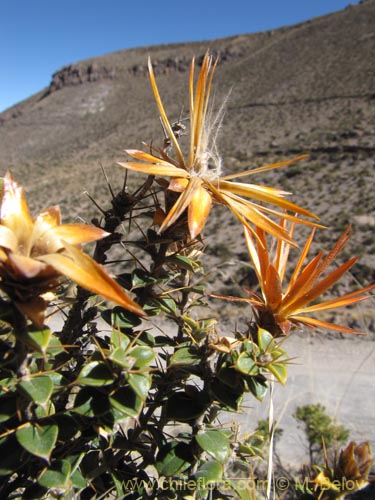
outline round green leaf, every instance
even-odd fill
[[[260,350],[257,344],[254,342],[248,339],[245,339],[243,342],[241,351],[246,352],[254,358],[256,358],[259,356],[260,352]]]
[[[267,392],[268,388],[267,381],[262,379],[263,380],[257,380],[257,377],[246,377],[246,383],[248,387],[249,392],[251,392],[257,399],[261,401],[265,396]]]
[[[205,411],[206,405],[197,398],[190,395],[186,393],[181,391],[173,394],[168,398],[167,407],[167,419],[185,422],[198,417]]]
[[[20,381],[19,387],[26,396],[32,401],[38,404],[44,404],[49,400],[52,393],[54,385],[52,380],[48,376],[42,375],[43,376],[32,377],[27,380]]]
[[[252,356],[247,353],[248,352],[244,352],[239,355],[239,356],[235,363],[235,368],[242,373],[246,375],[252,375],[250,376],[257,375],[259,372],[259,368],[256,363]]]
[[[109,385],[113,382],[113,376],[111,372],[105,363],[97,361],[93,361],[84,366],[77,380],[79,384],[99,387]]]
[[[60,340],[56,335],[52,334],[49,342],[48,345],[47,351],[54,356],[64,351],[64,348]]]
[[[223,383],[228,386],[232,388],[234,388],[238,387],[239,379],[239,377],[243,377],[231,366],[230,366],[226,363],[220,367],[220,368],[217,374],[218,379]]]
[[[24,337],[24,341],[33,347],[40,352],[45,353],[49,344],[51,336],[51,330],[48,328],[40,330],[28,331],[24,333],[25,339]]]
[[[134,365],[136,361],[134,357],[129,356],[126,351],[122,348],[118,347],[110,354],[109,358],[115,363],[127,370],[130,370]]]
[[[76,469],[71,476],[71,479],[73,486],[79,489],[83,489],[88,486],[88,482],[82,475],[79,469]]]
[[[170,366],[189,366],[197,364],[201,361],[198,350],[194,347],[183,347],[175,351],[170,360]]]
[[[66,486],[69,480],[70,475],[71,471],[71,467],[70,463],[66,460],[59,460],[52,463],[49,468],[42,473],[38,480],[39,484],[47,488],[62,488]]]
[[[133,328],[140,325],[142,321],[139,316],[116,305],[112,310],[110,309],[103,311],[102,316],[105,321],[116,329],[126,329]]]
[[[74,411],[82,415],[89,417],[99,416],[102,415],[110,409],[110,406],[108,401],[108,397],[97,390],[90,387],[83,387],[77,394],[74,403]]]
[[[130,340],[127,335],[126,335],[117,329],[113,331],[111,335],[111,345],[114,349],[119,348],[120,348],[125,351],[129,345],[130,344]]]
[[[165,297],[166,298],[153,299],[144,309],[151,312],[150,309],[153,311],[153,314],[160,314],[160,312],[164,312],[165,313],[175,315],[177,312],[177,306],[175,300],[171,298]]]
[[[154,350],[151,348],[147,346],[136,346],[128,352],[128,355],[135,358],[136,361],[134,366],[138,368],[143,368],[147,366],[154,360],[155,356]]]
[[[230,442],[226,435],[222,432],[218,430],[209,430],[197,434],[195,438],[201,448],[209,454],[218,462],[224,464],[227,460],[231,453]]]
[[[127,378],[127,380],[130,386],[134,391],[141,399],[145,400],[147,396],[151,386],[151,376],[148,374],[134,373],[130,373]]]
[[[287,373],[287,368],[285,364],[273,363],[269,363],[271,364],[267,365],[267,369],[273,374],[280,383],[284,385],[287,379],[288,371]]]
[[[190,446],[186,443],[174,441],[175,442],[170,442],[160,449],[156,459],[156,467],[160,475],[168,477],[175,475],[189,467],[193,458],[191,453]]]
[[[48,459],[55,445],[58,434],[58,426],[53,424],[37,425],[31,424],[17,430],[16,437],[21,446],[32,454],[42,458]]]
[[[116,391],[109,397],[109,401],[112,407],[118,411],[125,416],[132,417],[138,416],[143,406],[144,401],[129,387],[122,387]]]
[[[35,416],[40,419],[55,414],[55,407],[51,399],[44,404],[35,407]]]
[[[267,349],[272,350],[274,349],[274,340],[272,334],[267,331],[261,328],[258,328],[258,344],[260,348],[263,352],[267,350]]]
[[[214,379],[211,385],[211,389],[214,396],[223,406],[227,411],[237,411],[239,406],[241,403],[243,395],[243,384],[239,383],[236,389],[230,387],[223,383],[218,379]]]
[[[210,462],[206,462],[203,466],[202,465],[194,475],[195,478],[198,484],[203,484],[203,486],[207,486],[210,484],[221,481],[223,474],[223,469],[222,465],[215,461]]]
[[[132,274],[132,288],[141,288],[154,284],[158,280],[146,271],[141,269],[135,269]]]

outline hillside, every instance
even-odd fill
[[[170,117],[177,120],[188,108],[187,97],[189,61],[194,54],[198,60],[208,49],[218,54],[220,62],[215,78],[215,102],[219,104],[229,94],[219,145],[227,173],[306,153],[310,155],[308,160],[253,181],[283,187],[294,193],[292,200],[315,211],[332,230],[320,234],[319,246],[330,242],[351,221],[354,234],[348,253],[360,255],[361,259],[353,274],[363,286],[375,279],[375,210],[374,189],[375,75],[374,65],[375,43],[375,0],[365,0],[360,5],[350,6],[342,11],[293,26],[271,31],[203,42],[149,47],[120,51],[96,58],[77,62],[56,72],[47,88],[0,114],[0,164],[2,173],[9,169],[26,186],[29,200],[35,209],[59,203],[70,216],[92,217],[97,211],[83,192],[88,191],[99,202],[108,199],[108,192],[100,166],[104,166],[115,189],[122,187],[123,172],[114,162],[125,159],[124,148],[140,148],[142,142],[160,142],[162,133],[146,70],[148,55],[153,59],[160,92]],[[240,293],[240,287],[232,283],[232,273],[244,280],[248,274],[245,251],[235,232],[228,235],[228,225],[234,221],[221,211],[219,219],[212,222],[206,233],[215,235],[207,238],[210,256],[218,266],[225,263],[212,286],[217,292]],[[375,329],[370,314],[365,327]]]

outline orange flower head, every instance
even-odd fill
[[[255,312],[257,325],[276,336],[287,335],[292,327],[304,325],[311,327],[319,327],[352,334],[361,334],[357,330],[311,317],[311,313],[347,306],[371,297],[365,293],[375,288],[375,284],[348,293],[340,297],[319,302],[315,301],[332,287],[353,265],[358,257],[353,257],[323,277],[327,269],[348,241],[350,237],[350,225],[344,232],[329,253],[324,258],[322,251],[306,264],[304,264],[313,240],[314,229],[301,252],[295,268],[287,285],[284,282],[291,245],[288,241],[277,239],[274,252],[270,252],[265,231],[260,228],[256,228],[256,238],[248,228],[244,228],[246,241],[250,257],[260,285],[261,294],[248,290],[249,296],[245,298],[224,296],[211,294],[216,298],[249,303]],[[288,232],[290,241],[294,230],[294,222]],[[284,219],[281,223],[285,229],[287,224]]]
[[[309,313],[314,313],[350,305],[368,298],[367,292],[375,288],[375,284],[366,287],[346,294],[340,297],[318,302],[314,302],[334,285],[353,265],[358,257],[353,257],[323,277],[326,270],[349,240],[350,236],[350,225],[343,233],[329,253],[324,258],[322,251],[306,264],[304,263],[312,243],[315,230],[313,230],[300,254],[297,264],[287,285],[283,283],[287,266],[290,244],[284,241],[277,241],[276,248],[273,257],[269,251],[264,230],[257,228],[257,239],[245,228],[245,235],[250,257],[257,275],[261,290],[261,296],[250,292],[249,298],[239,299],[249,302],[262,318],[270,319],[279,329],[281,334],[286,334],[292,326],[301,325],[306,325],[310,327],[320,327],[348,333],[360,334],[359,331],[311,317]],[[294,223],[288,233],[292,237]],[[286,225],[285,221],[281,224]]]
[[[84,224],[61,224],[59,208],[55,206],[47,209],[35,218],[31,217],[23,189],[13,179],[9,172],[2,180],[2,194],[0,204],[0,289],[4,291],[22,313],[36,324],[42,327],[47,305],[46,294],[55,290],[62,276],[66,276],[85,288],[119,304],[123,307],[138,314],[144,314],[142,310],[105,271],[103,268],[80,250],[81,244],[96,241],[109,235],[99,228]]]
[[[315,491],[319,498],[323,498],[323,491],[325,495],[324,498],[341,499],[346,498],[347,493],[353,493],[365,487],[369,483],[368,478],[374,460],[371,454],[370,446],[368,442],[363,442],[357,445],[357,442],[350,442],[346,448],[340,451],[339,457],[335,463],[333,468],[330,468],[326,461],[326,465],[317,475],[313,481]]]
[[[215,117],[209,104],[209,100],[213,77],[217,62],[211,55],[205,54],[196,84],[194,86],[195,63],[193,58],[191,65],[189,84],[190,132],[190,142],[187,154],[182,152],[178,139],[178,134],[169,120],[161,100],[150,60],[149,65],[150,81],[166,135],[173,152],[169,154],[169,148],[156,149],[152,146],[149,153],[138,150],[127,150],[128,154],[137,161],[122,162],[118,164],[127,169],[152,175],[170,177],[170,181],[167,189],[180,194],[162,221],[159,232],[163,232],[177,221],[186,209],[189,230],[191,238],[198,237],[205,225],[213,202],[228,206],[232,212],[250,231],[254,232],[252,224],[281,239],[289,241],[288,235],[284,228],[272,220],[269,215],[281,214],[270,207],[265,207],[263,203],[270,204],[298,214],[316,218],[312,213],[285,199],[287,192],[271,187],[235,182],[230,181],[235,178],[263,172],[290,164],[305,157],[301,156],[296,158],[232,175],[222,176],[222,162],[216,148],[216,137],[220,127],[223,115],[223,106]],[[297,220],[295,216],[284,212],[283,218],[291,220]],[[300,223],[315,225],[311,222],[298,219]]]
[[[358,486],[361,488],[367,484],[369,474],[375,459],[372,456],[369,442],[363,442],[357,445],[357,442],[350,442],[348,446],[343,450],[341,450],[337,464],[335,468],[335,476],[339,478],[344,478],[349,481],[356,481]]]

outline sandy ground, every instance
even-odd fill
[[[284,387],[278,383],[274,386],[273,397],[274,415],[284,432],[277,444],[277,450],[284,465],[298,466],[307,462],[307,445],[303,431],[297,428],[297,423],[292,414],[297,406],[320,403],[325,406],[328,414],[350,430],[350,439],[358,442],[366,440],[370,441],[371,447],[375,453],[375,342],[344,339],[331,340],[321,335],[312,338],[305,334],[295,334],[286,341],[284,347],[290,357],[295,357],[294,364],[289,366],[289,377]],[[244,433],[254,429],[259,419],[268,417],[270,398],[268,397],[261,403],[249,398],[247,402],[248,406],[239,420]]]

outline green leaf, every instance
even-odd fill
[[[38,404],[42,404],[46,403],[49,399],[53,391],[54,386],[52,380],[48,376],[42,375],[43,376],[32,377],[19,383],[19,387],[26,396],[32,401]]]
[[[51,330],[48,328],[38,330],[29,330],[22,334],[22,338],[19,338],[38,351],[44,354],[46,352],[51,336]]]
[[[153,349],[147,346],[136,346],[128,352],[128,355],[136,359],[136,361],[134,366],[139,369],[141,369],[149,365],[155,358],[155,354]]]
[[[15,385],[15,379],[12,377],[7,377],[9,378],[4,378],[0,380],[0,390],[5,393],[8,393],[8,389],[14,387]]]
[[[16,433],[16,437],[21,446],[33,455],[43,458],[48,459],[55,445],[58,434],[58,426],[53,424],[48,424],[40,425],[31,424],[18,429]]]
[[[218,379],[223,383],[228,386],[232,388],[237,388],[239,383],[239,378],[242,377],[231,365],[225,362],[220,368],[217,374]]]
[[[258,328],[258,344],[261,350],[261,351],[265,352],[267,350],[273,350],[274,348],[274,340],[272,335],[267,331],[261,328]]]
[[[211,484],[221,481],[223,476],[223,466],[215,461],[210,461],[212,462],[207,462],[202,465],[194,475],[195,481],[196,479],[197,484],[203,484],[203,487],[206,487]]]
[[[218,430],[209,430],[207,431],[201,432],[196,435],[195,438],[201,448],[209,454],[218,462],[222,464],[225,464],[231,453],[230,441],[226,435],[222,432]]]
[[[172,263],[177,264],[180,269],[184,269],[193,272],[195,268],[199,267],[195,261],[188,258],[184,256],[177,254],[175,254],[167,258],[167,262],[171,262]]]
[[[142,319],[137,315],[131,312],[126,310],[119,306],[117,306],[112,309],[108,309],[102,312],[102,317],[105,321],[115,329],[131,329],[138,326],[142,323]]]
[[[249,392],[251,392],[257,399],[261,401],[265,396],[267,392],[268,388],[268,386],[266,380],[262,379],[258,380],[257,377],[246,377],[246,383],[248,387]]]
[[[237,481],[234,477],[234,479],[226,479],[226,481],[227,489],[229,485],[233,490],[233,491],[237,493],[238,496],[238,500],[248,500],[250,497],[250,493],[248,484],[250,483],[251,485],[251,481],[242,480],[239,477]]]
[[[112,472],[111,475],[114,485],[116,489],[116,498],[120,499],[125,497],[126,491],[127,491],[126,486],[126,482],[121,477],[117,477],[116,473]]]
[[[246,375],[252,375],[250,376],[257,375],[259,372],[259,368],[256,363],[252,356],[250,355],[246,352],[242,352],[239,356],[235,363],[235,368],[242,373]]]
[[[139,398],[145,400],[151,387],[151,377],[149,374],[135,373],[131,373],[127,375],[127,380],[130,386]]]
[[[223,406],[225,410],[230,411],[237,411],[242,400],[243,394],[243,383],[239,383],[236,389],[234,389],[224,384],[217,378],[212,382],[211,388],[212,392],[215,397]]]
[[[79,469],[77,469],[72,473],[71,477],[72,485],[77,488],[79,489],[83,489],[87,487],[88,485],[88,483],[86,479],[84,478]]]
[[[130,341],[129,337],[117,329],[112,330],[111,339],[111,345],[113,349],[120,348],[124,351],[129,347]]]
[[[287,368],[285,364],[277,363],[269,363],[266,368],[273,374],[280,383],[284,385],[287,379],[288,371],[287,373]]]
[[[83,387],[77,394],[74,402],[74,406],[73,410],[81,415],[88,417],[100,416],[109,411],[110,405],[108,401],[108,397],[97,390],[93,389],[90,387]]]
[[[237,450],[240,455],[246,455],[250,457],[259,456],[257,457],[262,457],[262,452],[261,448],[253,445],[247,444],[239,444]]]
[[[144,330],[140,332],[139,331],[129,332],[128,333],[129,336],[134,343],[139,346],[147,346],[153,348],[155,347],[155,336],[154,332],[146,330]]]
[[[47,470],[46,470],[39,476],[38,481],[39,484],[47,488],[64,488],[68,483],[70,477],[71,471],[71,467],[70,463],[66,460],[57,460],[51,464]]]
[[[147,311],[150,309],[152,310],[154,314],[156,314],[162,312],[175,316],[177,312],[177,306],[175,300],[171,298],[165,297],[167,298],[161,298],[152,300],[144,309]]]
[[[132,369],[136,361],[137,360],[133,357],[129,356],[127,352],[122,348],[118,347],[110,354],[109,359],[123,368],[127,369],[128,370]]]
[[[213,330],[217,320],[213,318],[208,318],[199,320],[195,320],[188,316],[182,314],[181,318],[184,322],[183,325],[183,329],[186,334],[191,337],[197,342],[199,342],[206,338]]]
[[[157,282],[157,279],[154,277],[149,273],[148,272],[141,269],[135,269],[132,274],[132,289],[139,288],[143,288],[147,286],[151,285]]]
[[[190,465],[193,459],[189,444],[183,443],[183,442],[174,441],[168,443],[161,448],[156,458],[156,467],[160,475],[168,477],[173,476],[187,469]]]
[[[35,407],[35,416],[40,419],[40,418],[44,418],[55,414],[55,407],[51,399],[42,405],[39,405]]]
[[[185,422],[196,418],[202,414],[206,410],[207,405],[202,402],[199,397],[190,395],[185,392],[180,391],[173,394],[168,398],[167,405],[167,419]]]
[[[106,364],[102,362],[94,361],[84,366],[77,380],[79,384],[99,387],[109,385],[113,382],[113,375]]]
[[[248,355],[254,359],[258,358],[261,352],[259,346],[254,342],[247,339],[245,339],[242,344],[241,351],[241,352],[245,352],[249,354]]]
[[[189,347],[183,347],[175,351],[170,360],[169,366],[189,366],[197,364],[201,361],[201,357],[199,354],[199,350],[194,346]]]
[[[54,334],[52,334],[50,340],[48,344],[47,350],[51,355],[55,356],[60,353],[64,351],[64,348],[59,338]]]
[[[129,417],[137,417],[141,411],[143,407],[144,401],[129,387],[122,387],[113,393],[109,398],[110,404],[118,411],[123,415]]]

